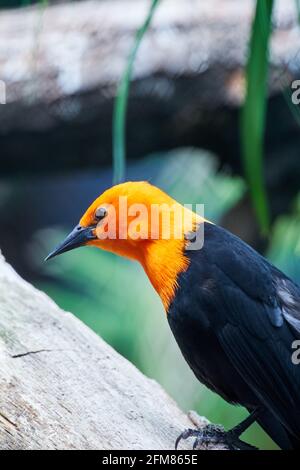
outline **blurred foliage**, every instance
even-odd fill
[[[271,21],[273,6],[273,0],[257,1],[256,12],[254,18],[249,50],[249,56],[246,73],[247,88],[245,102],[243,109],[241,126],[242,132],[242,153],[246,177],[249,183],[250,192],[255,210],[263,232],[265,234],[269,233],[270,219],[265,186],[264,181],[263,163],[264,149],[264,139],[266,115],[266,107],[268,60],[268,48],[271,29]]]
[[[125,70],[118,89],[115,105],[113,120],[113,153],[114,185],[124,180],[125,174],[126,148],[125,125],[127,107],[130,84],[135,59],[142,40],[150,25],[156,8],[159,4],[159,0],[152,0],[150,8],[146,18],[143,24],[137,32],[132,49],[130,52]]]
[[[274,226],[272,239],[266,256],[278,267],[287,274],[294,280],[300,284],[300,236],[299,238],[300,230],[300,193],[295,203],[294,211],[291,214],[282,216],[278,218]]]

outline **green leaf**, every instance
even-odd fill
[[[152,0],[151,6],[144,22],[137,32],[133,46],[128,58],[127,65],[120,83],[117,94],[114,111],[113,120],[113,175],[114,184],[118,183],[124,180],[126,159],[126,137],[125,124],[128,101],[129,91],[131,78],[134,64],[137,53],[145,33],[147,32],[159,0]]]
[[[268,235],[270,226],[270,217],[263,173],[264,139],[266,116],[266,106],[269,40],[271,32],[271,21],[273,5],[273,0],[257,0],[256,7],[256,11],[252,27],[248,64],[246,70],[246,76],[247,86],[245,102],[242,112],[241,126],[242,148],[242,155],[246,177],[249,185],[252,201],[263,233]]]

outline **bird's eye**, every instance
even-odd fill
[[[95,217],[97,220],[101,220],[107,215],[107,211],[106,208],[102,207],[101,207],[97,208],[97,209],[95,213]]]

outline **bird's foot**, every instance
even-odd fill
[[[199,429],[187,429],[180,434],[176,441],[175,446],[176,451],[180,441],[185,440],[191,437],[196,437],[193,446],[193,450],[200,449],[209,449],[217,446],[222,449],[235,450],[257,450],[256,447],[247,444],[240,440],[238,435],[232,430],[226,432],[224,428],[219,425],[209,424]]]

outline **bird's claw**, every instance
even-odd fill
[[[185,429],[178,437],[175,442],[175,450],[179,449],[178,448],[178,446],[181,440],[185,440],[189,438],[190,437],[197,436],[198,432],[198,430],[187,428],[189,429]]]
[[[183,431],[177,439],[175,445],[176,451],[181,440],[185,440],[191,437],[196,437],[193,445],[193,449],[196,449],[200,445],[208,444],[210,443],[214,444],[218,443],[223,440],[225,432],[223,426],[213,425],[209,424],[200,429],[187,429]]]
[[[176,451],[181,440],[185,440],[191,437],[195,437],[195,440],[193,444],[193,450],[203,447],[207,448],[211,445],[219,444],[231,450],[252,449],[256,449],[256,448],[240,441],[239,437],[235,433],[231,431],[226,432],[222,426],[217,425],[209,424],[200,429],[187,429],[183,431],[177,439],[175,445]]]

